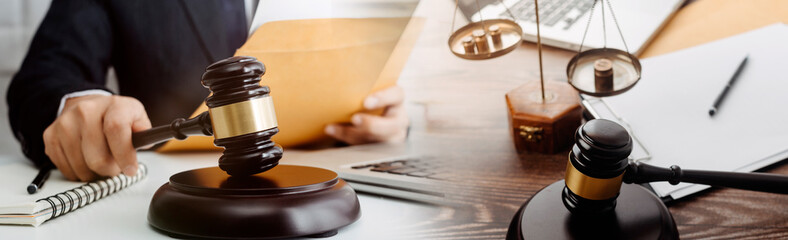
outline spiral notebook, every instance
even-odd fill
[[[119,191],[139,181],[147,175],[147,168],[144,164],[140,163],[136,176],[131,177],[124,175],[120,175],[92,182],[43,198],[30,202],[25,202],[17,204],[0,205],[0,224],[15,225],[28,225],[37,226],[51,219],[67,214]]]

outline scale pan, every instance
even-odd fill
[[[568,83],[581,93],[593,96],[600,97],[617,95],[630,89],[641,79],[641,66],[638,59],[634,56],[622,50],[607,48],[601,48],[584,51],[574,56],[569,62],[567,69],[567,73]],[[595,68],[597,60],[609,59],[608,66],[612,68],[612,82],[605,83],[601,81]]]
[[[518,24],[513,21],[505,19],[491,19],[470,23],[454,32],[450,37],[448,43],[451,50],[456,56],[466,59],[477,60],[488,59],[498,57],[510,52],[515,49],[522,40],[523,30]],[[470,48],[471,51],[466,51],[466,47],[463,40],[474,39],[474,30],[480,30],[485,33],[483,38],[486,45],[486,49],[478,47],[475,43]],[[498,28],[500,31],[500,42],[492,33],[489,28]],[[484,29],[486,26],[487,30]]]

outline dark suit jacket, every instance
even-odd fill
[[[243,44],[247,34],[243,0],[223,1],[187,0],[54,0],[46,16],[33,39],[28,53],[19,71],[14,77],[8,90],[9,118],[15,137],[20,141],[24,154],[39,166],[50,161],[44,152],[42,133],[54,120],[62,97],[68,93],[91,89],[106,89],[105,83],[108,67],[114,67],[119,83],[119,94],[134,97],[143,103],[154,126],[165,124],[178,117],[188,117],[209,93],[199,82],[204,70],[209,64],[230,56]]]

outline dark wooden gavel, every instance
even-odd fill
[[[213,93],[206,98],[206,104],[210,110],[188,120],[181,118],[174,120],[170,125],[158,126],[144,131],[132,133],[132,143],[135,148],[157,143],[173,138],[181,140],[191,135],[213,135],[215,146],[225,147],[223,153],[219,160],[219,167],[232,176],[246,176],[266,171],[276,166],[284,151],[270,140],[278,131],[276,117],[273,104],[268,86],[260,86],[260,77],[266,72],[263,64],[252,57],[239,56],[225,59],[208,66],[202,77],[202,84]]]
[[[616,202],[622,183],[645,183],[661,181],[666,181],[674,185],[682,182],[776,193],[788,194],[788,176],[762,173],[743,173],[695,170],[683,170],[675,164],[669,168],[654,167],[646,164],[628,161],[628,157],[632,150],[632,139],[626,130],[618,124],[608,120],[601,119],[590,121],[578,128],[575,135],[575,145],[570,153],[565,179],[566,185],[563,190],[562,195],[564,205],[573,213],[588,214],[599,214],[611,211],[615,208]]]

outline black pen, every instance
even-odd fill
[[[33,194],[37,192],[44,184],[50,175],[51,171],[51,170],[55,167],[50,164],[49,164],[42,167],[39,172],[30,185],[28,185],[27,190],[28,194]]]
[[[725,98],[731,87],[738,78],[748,60],[749,56],[745,56],[745,57],[739,65],[736,71],[720,94],[716,99],[712,107],[710,108],[709,113],[710,116],[714,116],[714,115],[718,110],[721,104]]]

